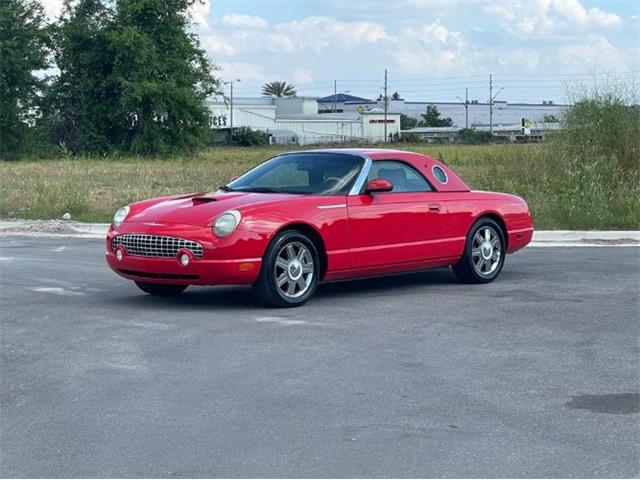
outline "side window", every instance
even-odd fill
[[[433,190],[425,178],[416,170],[404,162],[389,160],[382,161],[374,161],[368,176],[367,181],[377,178],[383,178],[390,181],[393,186],[392,193],[403,192],[428,192]]]

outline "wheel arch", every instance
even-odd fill
[[[496,212],[488,211],[489,212],[484,212],[478,215],[474,222],[474,225],[478,221],[484,218],[488,218],[496,222],[502,230],[504,238],[505,244],[505,252],[508,248],[508,241],[509,241],[507,228],[504,220],[501,215]]]
[[[283,231],[288,230],[295,230],[305,235],[312,241],[318,252],[320,263],[320,272],[319,279],[322,279],[326,274],[328,266],[328,260],[325,243],[320,233],[316,228],[309,224],[303,222],[295,221],[280,227],[275,233],[272,238],[274,238]]]

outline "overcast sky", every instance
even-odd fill
[[[325,95],[333,92],[333,80],[338,79],[338,91],[375,98],[382,90],[385,67],[389,72],[389,92],[398,91],[406,100],[451,101],[463,96],[468,86],[470,99],[486,100],[488,96],[488,75],[493,72],[497,88],[504,87],[497,99],[517,101],[565,100],[566,81],[587,80],[607,72],[620,72],[623,79],[637,78],[640,67],[640,2],[628,0],[604,1],[580,0],[504,0],[492,2],[465,0],[210,0],[194,9],[193,18],[202,43],[224,79],[241,79],[235,90],[239,96],[259,96],[261,84],[271,80],[285,80],[296,85],[299,95]],[[62,0],[45,0],[47,10],[54,15]]]

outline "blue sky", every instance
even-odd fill
[[[605,80],[612,71],[618,81],[634,81],[640,70],[640,2],[627,0],[604,1],[586,0],[503,0],[499,2],[464,0],[288,0],[207,0],[193,9],[194,27],[213,62],[221,67],[218,74],[226,80],[240,78],[236,93],[242,96],[260,95],[260,85],[271,80],[284,80],[294,84],[300,95],[325,95],[333,92],[333,79],[337,80],[339,91],[373,98],[381,93],[385,67],[389,72],[390,92],[398,91],[408,101],[451,101],[463,96],[468,86],[470,99],[486,100],[488,96],[488,75],[493,72],[500,99],[514,101],[567,100],[567,86]],[[56,5],[61,0],[45,0]]]

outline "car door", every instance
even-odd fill
[[[347,197],[351,257],[353,268],[367,268],[397,264],[423,262],[448,256],[442,242],[447,235],[445,194],[436,191],[420,172],[407,163],[396,160],[375,160],[368,175],[367,182],[375,178],[384,178],[393,184],[393,191],[368,194],[364,193]]]

